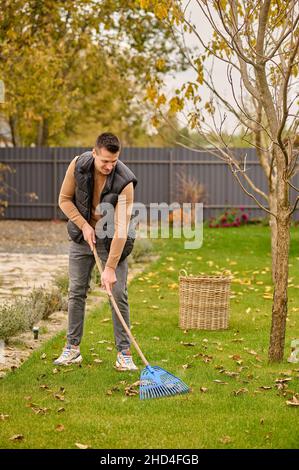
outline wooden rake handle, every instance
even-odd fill
[[[111,301],[117,315],[121,323],[124,328],[130,339],[134,345],[141,359],[146,366],[149,365],[149,364],[142,352],[137,342],[126,323],[122,315],[112,294],[113,293],[109,294],[106,290],[106,292]],[[102,275],[102,269],[100,260],[95,245],[93,251],[93,252],[95,259],[100,275]]]

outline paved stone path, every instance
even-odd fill
[[[47,288],[51,286],[55,277],[57,274],[67,272],[68,266],[68,254],[62,254],[56,255],[50,254],[39,254],[33,253],[29,254],[19,253],[6,253],[0,253],[0,303],[4,300],[9,300],[17,295],[25,296],[35,287],[43,287]]]

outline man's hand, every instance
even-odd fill
[[[94,246],[96,243],[95,230],[90,226],[88,222],[85,222],[82,228],[82,231],[84,239],[89,245],[91,249],[92,253],[93,251]]]
[[[109,295],[113,294],[112,293],[111,291],[113,286],[117,281],[114,268],[106,267],[105,268],[101,276],[101,281],[102,287],[104,287],[108,294]]]

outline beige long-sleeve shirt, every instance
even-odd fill
[[[113,239],[111,243],[110,250],[106,266],[116,269],[118,263],[122,253],[126,240],[126,236],[132,211],[134,196],[134,188],[133,183],[129,183],[120,194],[118,198],[118,202],[115,209],[114,224],[115,230]],[[87,220],[82,216],[73,202],[73,197],[75,193],[76,183],[74,173],[76,160],[78,157],[77,155],[71,162],[66,172],[60,191],[58,203],[60,208],[67,217],[71,220],[81,229]],[[105,185],[107,177],[94,168],[94,189],[92,201],[91,218],[89,223],[94,229],[97,222],[101,216],[95,212],[100,200],[101,193]]]

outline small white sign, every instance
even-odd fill
[[[289,358],[288,357],[288,362],[295,363],[299,363],[299,339],[296,339],[291,341],[291,354]]]

